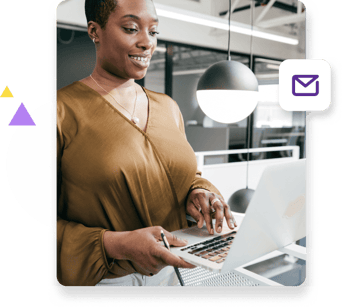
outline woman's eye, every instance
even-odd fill
[[[125,31],[132,34],[138,31],[137,29],[133,28],[124,28]]]
[[[151,36],[155,36],[155,35],[159,34],[159,32],[153,31],[151,31],[150,34]]]

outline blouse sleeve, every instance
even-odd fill
[[[62,215],[60,195],[61,195],[61,182],[62,178],[61,171],[61,160],[66,143],[70,140],[70,134],[64,133],[63,128],[67,127],[71,123],[67,123],[65,107],[61,103],[57,105],[57,278],[60,284],[67,286],[89,286],[97,284],[111,268],[106,257],[103,241],[103,234],[107,230],[99,227],[86,227],[79,223],[63,219]]]
[[[204,189],[217,194],[221,196],[223,198],[221,194],[217,188],[210,182],[206,179],[201,176],[202,174],[198,169],[190,187],[188,194],[193,190],[196,189]],[[184,135],[185,139],[186,137],[183,117],[179,109],[179,128]]]

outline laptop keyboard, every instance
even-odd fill
[[[196,256],[206,259],[213,262],[220,263],[224,262],[229,251],[231,245],[236,235],[236,232],[230,232],[232,233],[222,235],[202,242],[187,246],[180,251],[185,251]]]

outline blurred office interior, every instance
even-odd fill
[[[220,153],[225,150],[235,150],[246,149],[249,141],[250,150],[260,148],[266,151],[256,151],[250,153],[250,177],[253,177],[253,166],[258,173],[258,167],[264,163],[278,163],[287,159],[305,159],[306,112],[291,112],[283,110],[278,104],[279,65],[286,59],[305,59],[305,6],[296,0],[283,0],[279,1],[267,0],[232,0],[231,22],[235,25],[241,24],[251,28],[251,5],[253,5],[253,28],[264,32],[297,39],[299,44],[287,44],[282,42],[231,32],[230,48],[232,60],[241,62],[252,69],[258,79],[260,96],[258,104],[251,116],[251,127],[248,131],[246,119],[233,124],[224,124],[213,121],[202,112],[196,98],[196,89],[199,78],[209,66],[219,61],[227,60],[228,32],[225,30],[162,16],[159,17],[159,26],[158,45],[145,79],[135,81],[150,90],[168,94],[177,102],[183,115],[186,134],[187,138],[195,153],[219,151],[214,155],[202,156],[203,177],[207,174],[209,179],[212,170],[206,171],[206,167],[215,166],[213,178],[219,176],[216,166],[232,164],[241,165],[240,169],[242,186],[245,179],[247,152]],[[69,0],[61,3],[57,10],[57,89],[90,75],[95,65],[95,47],[87,33],[86,19],[82,14],[85,0]],[[248,268],[286,285],[299,285],[305,280],[305,261],[284,256]],[[205,15],[215,18],[220,18],[228,23],[229,0],[153,0],[157,8],[168,8],[177,12],[185,12],[196,17]],[[227,201],[231,193],[239,187],[234,187],[230,192],[228,188],[224,195]],[[233,171],[221,177],[228,180]],[[232,186],[237,178],[231,178]],[[299,243],[305,246],[305,238]],[[267,152],[269,148],[277,150]]]
[[[190,25],[195,28],[185,32],[188,27],[187,23],[161,17],[158,45],[145,78],[136,82],[149,89],[167,94],[177,102],[182,112],[189,142],[195,151],[203,151],[246,148],[247,142],[247,120],[228,125],[215,122],[206,116],[198,105],[195,93],[198,81],[206,68],[215,63],[227,59],[227,31],[196,25]],[[305,112],[291,112],[285,111],[279,106],[278,97],[279,66],[283,60],[292,58],[299,59],[305,57],[305,21],[292,24],[283,24],[270,29],[297,37],[300,43],[294,46],[254,37],[252,41],[252,60],[250,55],[250,36],[233,33],[231,39],[231,60],[238,61],[249,67],[252,61],[252,68],[258,79],[261,98],[253,114],[253,125],[250,136],[250,148],[258,147],[300,145],[300,159],[305,156]],[[57,89],[83,78],[91,73],[95,63],[95,49],[86,31],[86,26],[68,24],[61,18],[62,22],[57,22]],[[175,1],[158,0],[154,2],[172,6],[195,10],[200,13],[209,6],[213,15],[222,16],[228,11],[228,0],[204,1],[187,0]],[[241,0],[231,17],[231,21],[243,22],[248,25],[250,21],[250,1]],[[266,15],[268,19],[274,19],[278,16],[293,14],[297,1],[275,1],[284,4],[280,8],[273,6]],[[265,6],[259,5],[266,1],[255,1],[255,20]],[[263,155],[253,154],[250,159],[266,158],[273,155]],[[244,160],[244,155],[229,157],[230,161]],[[168,41],[169,31],[179,32],[180,40],[174,40],[178,35],[174,32]],[[212,39],[209,47],[205,42],[206,36]],[[278,152],[278,156],[287,156],[287,152]],[[193,39],[186,39],[187,33]],[[206,159],[206,163],[210,163],[211,159]]]

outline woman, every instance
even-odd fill
[[[177,282],[172,266],[191,268],[195,267],[169,252],[161,243],[161,229],[165,233],[170,245],[183,246],[187,243],[173,236],[168,232],[187,227],[186,212],[194,217],[201,228],[205,219],[209,233],[213,234],[210,212],[216,210],[216,231],[220,233],[224,217],[232,230],[236,225],[234,218],[219,192],[215,187],[196,172],[196,160],[193,150],[186,140],[182,116],[176,103],[166,95],[149,91],[137,85],[134,80],[144,78],[157,43],[156,39],[158,20],[152,0],[86,0],[85,5],[89,35],[96,47],[96,66],[91,76],[60,89],[57,95],[57,166],[58,170],[57,275],[59,282],[64,285],[141,284],[158,285],[172,285]]]

